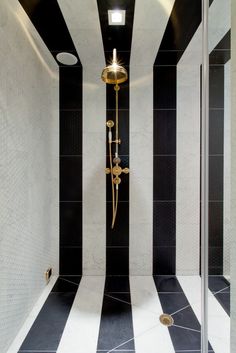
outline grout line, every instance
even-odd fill
[[[228,286],[216,292],[212,291],[213,294],[215,295],[219,293],[220,293],[226,289],[230,288],[230,286]],[[229,293],[231,292],[227,292],[225,293]]]
[[[172,326],[180,328],[187,330],[188,330],[199,333],[200,335],[201,333],[201,331],[194,329],[182,326],[174,324],[174,325],[171,326],[174,327]]]
[[[171,314],[170,315],[172,316],[186,309],[187,308],[191,307],[190,303],[189,305],[187,305],[184,307],[178,310]]]

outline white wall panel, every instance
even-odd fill
[[[1,229],[0,247],[0,351],[4,353],[20,328],[26,317],[46,285],[44,274],[48,267],[52,267],[56,275],[58,271],[59,221],[58,217],[59,189],[59,175],[58,126],[59,122],[58,67],[51,55],[22,9],[18,1],[14,0],[3,0],[0,4],[0,40],[1,44],[0,59],[1,63],[0,80],[0,222]]]

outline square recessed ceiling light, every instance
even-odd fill
[[[109,25],[125,25],[125,10],[108,10],[108,21]]]

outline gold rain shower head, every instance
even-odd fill
[[[107,66],[103,69],[101,77],[104,82],[108,84],[113,84],[117,85],[124,82],[128,79],[128,75],[126,69],[122,66],[118,64],[117,60],[116,49],[113,49],[113,57],[112,64]]]

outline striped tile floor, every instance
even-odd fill
[[[26,337],[22,337],[22,343],[16,351],[8,351],[12,353],[72,353],[127,352],[146,353],[200,353],[201,337],[200,333],[201,293],[201,280],[199,276],[175,276],[134,277],[119,276],[113,277],[87,276],[79,277],[68,276],[59,277],[39,312]],[[209,278],[209,352],[220,353],[230,353],[230,326],[229,307],[230,293],[228,280],[221,276],[214,276]],[[171,314],[174,320],[174,325],[168,328],[160,324],[159,317],[163,313]]]

